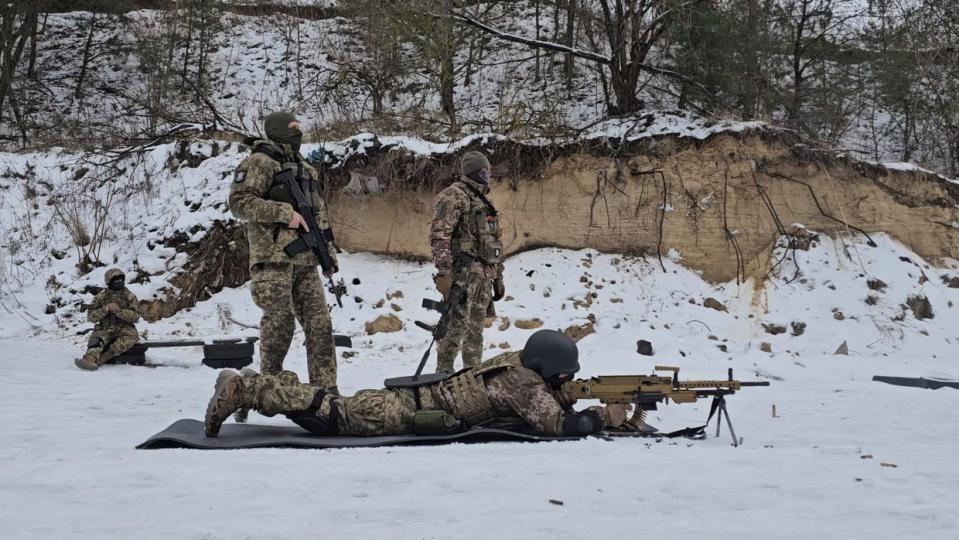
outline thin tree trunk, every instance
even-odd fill
[[[450,124],[450,131],[453,136],[458,132],[458,128],[456,115],[454,87],[454,69],[453,60],[449,55],[441,61],[440,83],[441,103],[443,112],[446,114]]]
[[[39,17],[35,15],[33,22],[31,33],[30,49],[28,59],[27,76],[32,79],[36,76],[35,67],[36,69],[37,45],[37,40],[39,21]],[[48,14],[44,14],[45,22]]]
[[[793,76],[794,80],[792,101],[789,107],[787,118],[791,123],[795,123],[799,116],[802,103],[802,96],[804,77],[802,62],[802,58],[803,40],[805,32],[805,26],[808,22],[807,15],[807,0],[800,0],[802,6],[799,20],[797,21],[796,32],[793,45]]]
[[[187,77],[187,72],[190,54],[190,50],[192,38],[194,11],[194,4],[191,0],[188,4],[188,13],[187,26],[186,41],[183,52],[183,61],[182,76],[185,80]]]
[[[90,51],[92,44],[95,29],[96,15],[94,11],[91,15],[89,30],[86,42],[83,51],[80,73],[79,74],[74,92],[74,98],[78,100],[81,98],[83,85],[90,60]]]
[[[574,48],[575,40],[576,0],[567,0],[566,37],[566,45],[571,48]],[[567,89],[570,93],[572,89],[572,80],[573,76],[574,60],[572,54],[566,54],[564,62],[564,75]]]
[[[14,115],[17,126],[20,131],[23,145],[27,144],[28,138],[23,119],[17,102],[13,93],[11,92],[9,96],[10,105]]]
[[[11,2],[0,2],[0,46],[2,50],[0,54],[0,112],[6,97],[12,97],[11,89],[17,66],[22,55],[28,36],[26,28],[38,15],[36,3],[30,3],[30,9],[24,15],[19,28],[15,29],[14,24],[18,15],[17,10],[18,4]],[[14,110],[15,116],[19,117],[19,112]]]
[[[541,38],[540,11],[540,0],[535,0],[534,4],[535,16],[535,38],[538,42]],[[534,82],[540,82],[540,72],[541,68],[540,61],[540,51],[537,47],[535,50],[535,69]]]

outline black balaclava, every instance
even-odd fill
[[[299,153],[303,135],[301,129],[288,127],[290,123],[297,121],[296,117],[290,112],[274,112],[266,116],[264,120],[264,127],[267,138],[276,143],[289,145],[293,151]]]
[[[488,185],[490,178],[489,172],[485,169],[481,169],[469,174],[468,177],[474,181],[483,185]]]
[[[490,178],[489,172],[485,169],[491,166],[489,161],[483,153],[476,151],[470,151],[465,153],[461,161],[461,173],[474,181],[483,185],[488,185]]]
[[[109,281],[108,288],[113,291],[117,291],[122,290],[125,284],[125,280],[123,276],[117,276]]]

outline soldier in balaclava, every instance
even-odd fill
[[[461,163],[461,177],[437,195],[434,202],[435,209],[430,232],[430,241],[433,260],[437,270],[434,280],[437,288],[446,301],[454,301],[448,330],[437,346],[437,372],[452,373],[456,356],[462,348],[463,367],[477,366],[482,360],[483,343],[482,334],[486,317],[495,315],[492,302],[501,300],[505,295],[501,233],[496,209],[487,197],[490,190],[491,166],[486,156],[478,151],[469,151],[463,157]]]
[[[320,261],[309,248],[290,257],[285,248],[298,239],[300,232],[308,230],[307,220],[294,210],[289,191],[274,180],[277,175],[288,170],[295,171],[295,180],[311,203],[316,222],[331,240],[327,248],[334,265],[329,273],[337,271],[335,251],[327,208],[321,194],[320,178],[316,170],[304,160],[299,151],[303,135],[297,118],[289,112],[273,112],[264,119],[265,138],[250,138],[244,141],[253,151],[236,169],[229,198],[229,206],[234,216],[247,222],[247,238],[249,243],[250,287],[253,300],[263,311],[260,327],[260,360],[262,373],[273,375],[280,373],[294,334],[296,320],[304,330],[310,384],[333,394],[337,394],[335,353],[330,315],[317,265]]]

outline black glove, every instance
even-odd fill
[[[495,279],[493,283],[493,289],[494,293],[492,298],[494,302],[502,300],[505,296],[505,286],[501,276]]]
[[[602,430],[604,424],[603,420],[598,413],[592,410],[588,410],[568,415],[563,424],[563,436],[583,436],[598,433]]]

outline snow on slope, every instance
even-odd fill
[[[216,373],[199,365],[199,351],[167,349],[148,353],[149,361],[178,367],[107,367],[96,373],[80,372],[70,362],[81,348],[81,339],[53,333],[3,335],[0,467],[0,518],[7,538],[230,538],[276,538],[327,534],[365,538],[605,538],[649,533],[664,539],[702,533],[721,538],[954,538],[959,530],[955,509],[959,501],[959,445],[950,427],[959,421],[954,390],[923,391],[870,382],[872,374],[959,376],[955,304],[959,295],[939,278],[949,270],[931,267],[893,240],[879,235],[874,249],[858,238],[824,239],[798,257],[803,277],[787,284],[792,268],[758,292],[753,285],[709,284],[669,259],[663,274],[656,261],[553,249],[526,252],[507,261],[506,284],[513,299],[496,306],[501,317],[544,320],[544,327],[564,328],[595,315],[597,332],[580,342],[582,375],[649,372],[654,364],[680,365],[684,377],[717,378],[732,366],[739,378],[772,380],[772,387],[748,389],[730,399],[732,419],[744,446],[732,448],[726,435],[702,441],[604,440],[535,444],[502,443],[362,450],[136,451],[133,446],[180,417],[201,417]],[[346,254],[342,261],[345,277],[359,279],[344,310],[333,309],[335,330],[354,336],[356,356],[339,359],[341,387],[346,393],[379,385],[384,377],[412,372],[428,337],[411,322],[436,318],[418,307],[421,297],[431,295],[429,267],[360,254]],[[258,313],[245,287],[228,291],[150,327],[151,336],[250,332],[225,325],[219,315],[227,308],[238,322],[256,324]],[[649,421],[665,430],[698,424],[708,412],[708,403],[663,406]],[[936,317],[919,321],[907,311],[902,322],[891,324],[906,296],[919,293],[928,296]],[[393,312],[406,324],[402,332],[363,336],[363,322]],[[488,344],[520,347],[531,331],[498,328],[501,318],[486,334]],[[803,335],[767,335],[760,323],[806,322]],[[302,334],[298,332],[286,366],[306,376]],[[636,339],[651,339],[656,353],[650,359],[634,352]],[[728,313],[701,306],[707,296],[727,304]],[[867,277],[889,284],[881,294],[867,288]],[[404,293],[377,309],[373,304],[396,290]],[[850,356],[829,354],[845,339]],[[572,305],[595,291],[589,309]],[[251,416],[253,422],[286,423],[285,419]],[[863,302],[869,292],[880,297],[874,306]],[[758,350],[761,341],[771,342],[772,354]],[[844,321],[834,319],[833,307],[845,313]],[[4,328],[13,316],[1,314]]]
[[[132,282],[131,289],[142,299],[162,298],[172,290],[171,280],[181,271],[187,256],[163,245],[175,236],[198,242],[215,221],[232,220],[226,204],[232,172],[248,151],[236,143],[203,139],[192,141],[157,145],[136,158],[126,158],[115,165],[122,171],[116,180],[105,180],[112,169],[100,165],[107,157],[59,150],[16,154],[0,152],[0,303],[8,312],[17,314],[18,324],[0,332],[16,336],[27,328],[58,326],[72,329],[79,321],[74,317],[77,303],[90,301],[89,286],[101,286],[106,265],[82,276],[77,276],[75,243],[64,225],[62,216],[78,210],[88,232],[97,228],[90,216],[110,200],[107,232],[99,257],[104,264],[122,267]],[[628,122],[613,120],[596,126],[589,136],[631,140],[667,134],[703,139],[720,132],[765,129],[762,124],[748,122],[715,124],[676,112],[646,115]],[[329,166],[338,166],[353,156],[366,154],[373,146],[404,149],[421,155],[457,151],[478,140],[502,137],[494,134],[476,134],[452,143],[433,143],[414,138],[363,133],[341,141],[322,144]],[[303,151],[307,156],[321,148],[320,144],[306,144]]]

